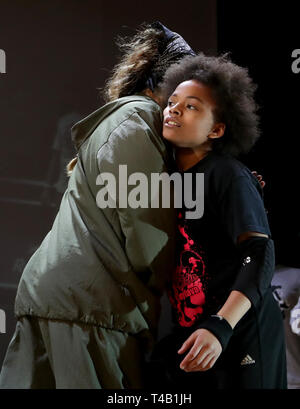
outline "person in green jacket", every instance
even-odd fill
[[[172,166],[172,158],[167,143],[161,138],[162,120],[161,98],[158,85],[168,67],[186,55],[194,55],[193,51],[180,35],[169,30],[159,22],[144,25],[129,42],[126,38],[124,56],[115,69],[106,86],[107,104],[72,126],[71,135],[77,149],[77,157],[68,165],[69,181],[53,226],[27,264],[20,279],[15,302],[16,329],[7,351],[0,376],[0,388],[101,388],[105,389],[140,388],[144,386],[144,362],[155,341],[160,310],[160,299],[174,260],[175,215],[174,208],[154,208],[150,206],[133,208],[120,205],[118,194],[115,198],[115,206],[98,207],[97,197],[103,186],[102,174],[109,174],[119,177],[119,165],[126,165],[128,175],[139,172],[150,178],[153,173],[167,172]],[[135,186],[128,186],[128,195]]]

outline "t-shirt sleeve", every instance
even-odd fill
[[[257,232],[271,236],[269,225],[261,193],[250,176],[247,175],[243,176],[238,176],[233,179],[224,192],[220,203],[221,209],[221,218],[225,229],[235,244],[237,243],[237,238],[243,233],[250,231]]]

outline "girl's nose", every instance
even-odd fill
[[[177,105],[174,105],[170,107],[170,111],[171,113],[176,115],[180,115],[181,111],[179,105],[180,104],[175,104]]]

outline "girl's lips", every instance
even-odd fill
[[[165,119],[164,125],[165,125],[169,127],[180,127],[181,125],[176,121],[169,117]]]

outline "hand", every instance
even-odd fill
[[[222,347],[218,339],[209,331],[205,329],[200,329],[193,332],[187,340],[186,340],[178,351],[179,355],[190,349],[189,353],[185,357],[180,364],[180,368],[187,372],[205,371],[212,368],[222,351]]]
[[[264,188],[266,184],[265,180],[264,182],[263,179],[262,175],[258,175],[257,171],[252,171],[251,173],[257,178],[262,188]]]

